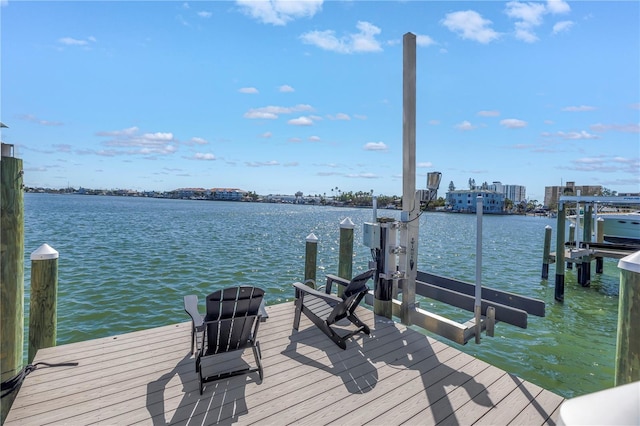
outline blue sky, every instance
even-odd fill
[[[574,181],[579,185],[600,185],[619,192],[640,192],[640,3],[636,1],[463,2],[451,1],[240,1],[140,2],[114,1],[30,2],[1,0],[1,101],[2,141],[15,145],[16,156],[23,159],[26,186],[170,190],[183,187],[233,187],[264,194],[277,193],[332,194],[331,188],[388,195],[402,195],[402,36],[409,31],[417,35],[417,188],[424,188],[428,171],[442,171],[441,196],[452,180],[458,189],[465,189],[469,181],[524,185],[529,199],[544,200],[544,187]]]

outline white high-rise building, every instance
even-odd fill
[[[495,191],[504,195],[506,199],[510,200],[514,203],[519,203],[526,200],[526,188],[521,185],[505,185],[498,181],[496,181],[489,185],[489,189]]]

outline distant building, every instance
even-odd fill
[[[489,190],[483,190],[478,189],[474,190],[456,190],[447,192],[445,202],[447,211],[462,213],[476,213],[477,196],[482,195],[483,199],[483,213],[492,214],[500,214],[504,212],[504,206],[505,196],[500,192]]]
[[[526,187],[521,185],[504,185],[500,182],[494,182],[487,188],[496,192],[501,193],[506,197],[504,198],[511,200],[515,205],[526,200]]]
[[[209,190],[213,196],[212,198],[215,200],[234,201],[240,201],[246,196],[247,192],[240,189],[234,188],[213,188]]]
[[[567,182],[565,186],[546,186],[545,188],[544,207],[554,208],[556,207],[560,196],[567,195],[571,196],[576,195],[578,190],[580,190],[582,196],[592,196],[602,194],[602,186],[598,185],[585,185],[579,186],[575,185],[575,182]]]

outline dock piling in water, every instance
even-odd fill
[[[29,323],[29,338],[28,363],[32,362],[38,350],[43,348],[56,346],[57,326],[57,299],[58,277],[58,252],[45,243],[31,254],[31,281]]]
[[[554,297],[556,301],[563,302],[564,300],[564,283],[565,261],[564,248],[566,208],[564,203],[560,203],[558,207],[557,222],[556,251],[556,259],[555,263],[556,267],[555,276],[555,290]]]
[[[620,284],[618,318],[616,354],[615,382],[616,386],[634,382],[640,380],[640,334],[636,328],[640,322],[640,251],[621,259],[618,264],[620,271]]]
[[[545,234],[543,254],[542,274],[541,275],[542,279],[548,279],[550,250],[552,234],[552,228],[548,224],[545,228]]]
[[[597,243],[601,244],[604,243],[604,219],[600,217],[597,220],[596,239]],[[599,255],[596,259],[596,274],[602,274],[604,266],[603,257]]]
[[[568,241],[571,242],[575,242],[575,232],[576,226],[572,222],[569,226],[569,234]],[[573,269],[573,262],[567,260],[566,265],[566,269]],[[563,246],[561,247],[564,247],[564,243],[563,241]],[[556,250],[560,250],[557,247]]]
[[[305,256],[305,263],[304,284],[312,288],[316,289],[316,280],[317,258],[317,250],[318,238],[312,233],[306,237]]]
[[[345,279],[350,280],[352,279],[353,259],[354,231],[355,225],[349,217],[340,222],[339,260],[338,267],[338,276]],[[338,296],[342,296],[344,290],[344,286],[338,286]]]
[[[0,286],[2,297],[0,297],[0,362],[1,382],[7,380],[18,374],[22,367],[23,357],[24,331],[24,206],[23,183],[23,160],[13,157],[13,145],[2,143],[1,149],[0,172],[0,238],[1,244],[0,267]],[[0,412],[0,423],[3,423],[15,397],[15,392],[1,399]]]

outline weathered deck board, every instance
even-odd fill
[[[6,420],[5,425],[46,424],[212,424],[216,423],[267,424],[450,424],[554,424],[563,398],[422,334],[361,309],[360,317],[373,328],[370,336],[360,335],[348,342],[346,351],[341,350],[303,316],[298,333],[292,329],[294,307],[291,302],[267,307],[269,319],[260,325],[259,335],[265,376],[263,383],[258,383],[257,373],[206,384],[204,395],[200,396],[193,358],[190,354],[190,326],[189,322],[40,350],[34,362],[43,361],[51,363],[75,361],[80,365],[72,367],[39,368],[27,377]],[[241,362],[253,363],[253,356],[248,352]]]

